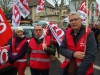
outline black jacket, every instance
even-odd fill
[[[91,63],[95,61],[96,52],[97,48],[97,46],[94,35],[93,31],[92,30],[88,36],[86,46],[86,55],[81,64],[79,68],[77,70],[77,67],[75,67],[76,69],[75,70],[76,74],[74,75],[85,75],[86,72],[89,67],[90,67]],[[66,36],[65,36],[61,45],[59,49],[59,51],[64,57],[72,59],[76,59],[72,57],[74,52],[71,50],[67,49],[66,45],[67,47],[66,42]],[[82,25],[78,33],[77,32],[77,36],[78,40],[76,42],[74,39],[75,44],[77,44],[77,42],[78,42],[80,38],[83,34],[85,31],[85,29],[83,25]],[[71,36],[72,34],[74,38],[73,31],[72,29]]]
[[[28,49],[28,42],[26,41],[23,46],[21,51],[20,52],[20,53],[13,57],[12,54],[12,42],[10,43],[10,47],[8,53],[8,55],[9,59],[13,61],[13,62],[23,57],[26,53]],[[15,49],[17,47],[22,40],[26,38],[26,37],[21,38],[17,37],[16,36]]]

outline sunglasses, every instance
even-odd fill
[[[76,19],[68,20],[71,22],[76,21],[81,18],[77,18]]]

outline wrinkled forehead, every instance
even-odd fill
[[[75,14],[73,14],[69,16],[69,19],[79,18],[79,15]]]

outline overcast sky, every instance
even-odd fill
[[[54,4],[53,0],[47,0],[48,2],[54,5]],[[99,5],[100,3],[100,0],[96,0]],[[68,4],[68,1],[66,0],[66,4]],[[59,4],[61,1],[62,0],[59,0]],[[100,10],[100,5],[99,6],[99,12]]]

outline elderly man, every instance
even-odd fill
[[[48,36],[43,33],[43,29],[41,25],[38,25],[34,27],[34,37],[30,40],[29,45],[31,49],[30,60],[30,66],[31,74],[34,75],[49,75],[50,61],[50,53],[52,56],[55,52],[54,47],[51,41],[50,40],[50,36]]]
[[[88,28],[87,39],[86,38],[86,29],[84,25],[82,25],[82,20],[80,16],[77,12],[74,12],[69,15],[69,20],[71,28],[68,28],[66,31],[65,37],[60,47],[60,50],[59,50],[61,54],[65,57],[65,60],[61,65],[60,75],[93,75],[94,71],[93,66],[94,60],[95,62],[95,58],[97,47],[97,45],[95,39],[94,34],[91,30],[91,29]],[[62,72],[63,70],[63,74]]]

